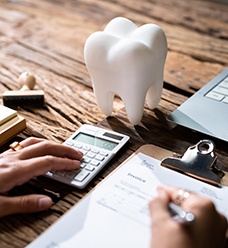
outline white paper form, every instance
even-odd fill
[[[117,170],[103,182],[90,194],[76,205],[58,221],[36,240],[28,246],[30,248],[39,247],[51,248],[55,247],[64,248],[78,247],[83,248],[107,248],[138,247],[143,248],[149,247],[151,236],[150,217],[148,208],[148,204],[151,199],[157,195],[156,188],[158,185],[165,184],[179,187],[196,192],[211,199],[215,204],[218,210],[225,214],[228,220],[228,187],[217,188],[161,166],[159,161],[141,153],[138,153]]]

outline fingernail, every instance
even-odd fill
[[[41,210],[49,208],[52,206],[52,199],[48,197],[44,197],[40,198],[38,202],[39,206],[40,211]]]
[[[79,155],[82,156],[84,155],[83,152],[82,152],[78,150]]]

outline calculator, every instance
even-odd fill
[[[84,124],[63,143],[63,144],[74,148],[84,153],[79,169],[68,171],[51,171],[46,173],[45,176],[61,182],[81,189],[87,186],[87,185],[107,164],[115,155],[127,142],[129,140],[129,136],[117,132],[111,131],[98,127],[86,124]]]

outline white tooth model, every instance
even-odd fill
[[[122,17],[117,17],[109,22],[104,31],[96,32],[90,35],[85,43],[84,52],[85,62],[89,73],[91,77],[93,87],[98,106],[106,116],[110,116],[113,109],[113,105],[114,95],[118,95],[124,103],[127,115],[130,122],[134,125],[139,124],[143,115],[145,99],[146,98],[149,108],[154,109],[158,104],[161,97],[163,86],[163,74],[167,51],[167,43],[165,34],[159,26],[152,24],[146,24],[138,28],[132,21]]]

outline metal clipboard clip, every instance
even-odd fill
[[[209,140],[200,140],[197,144],[192,146],[188,148],[181,158],[166,158],[161,161],[161,165],[168,168],[175,170],[197,179],[208,183],[221,188],[221,178],[225,175],[223,171],[216,167],[215,162],[216,164],[217,157],[214,151],[215,146],[213,142]]]

